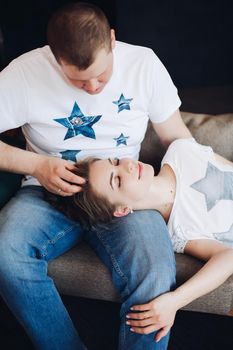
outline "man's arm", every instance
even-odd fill
[[[192,136],[189,130],[182,120],[179,109],[177,109],[165,122],[159,123],[152,123],[153,127],[155,131],[159,137],[163,145],[167,148],[172,141],[179,138],[188,138],[192,137]]]
[[[36,153],[23,150],[16,147],[10,146],[0,141],[0,170],[23,174],[27,174],[36,177],[41,184],[43,186],[49,191],[57,194],[58,192],[64,196],[72,195],[80,190],[79,185],[84,183],[84,180],[78,176],[72,173],[74,166],[71,162],[54,157],[36,154]]]

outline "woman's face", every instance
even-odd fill
[[[122,159],[112,159],[98,160],[90,165],[89,180],[92,187],[97,193],[102,195],[106,198],[113,204],[120,204],[125,205],[131,208],[135,207],[136,202],[144,199],[147,195],[153,180],[154,174],[154,170],[152,166],[129,158]]]

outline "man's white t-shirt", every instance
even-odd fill
[[[0,74],[0,132],[21,126],[26,139],[28,150],[42,154],[54,156],[73,161],[77,161],[91,155],[91,156],[103,158],[110,157],[129,157],[137,159],[140,151],[140,145],[144,137],[149,117],[153,123],[161,123],[171,116],[173,112],[179,108],[180,102],[177,91],[166,69],[151,49],[117,42],[116,47],[113,51],[113,73],[110,80],[105,87],[99,94],[91,95],[73,86],[65,76],[48,46],[33,50],[15,59]],[[24,184],[39,184],[36,179],[27,176]]]
[[[223,164],[216,160],[214,153],[211,147],[198,144],[193,138],[188,139],[179,139],[173,142],[169,147],[162,161],[162,165],[167,164],[173,169],[176,177],[176,193],[175,200],[168,223],[168,228],[173,245],[174,251],[183,254],[186,243],[190,240],[201,239],[212,239],[217,240],[228,246],[233,248],[233,167],[227,164]]]

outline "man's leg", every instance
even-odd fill
[[[130,307],[136,304],[146,303],[157,296],[171,289],[175,284],[175,261],[171,243],[167,229],[164,221],[159,213],[152,210],[146,211],[138,211],[123,218],[114,220],[110,225],[99,225],[85,236],[89,243],[112,272],[113,282],[119,291],[123,301],[120,314],[121,324],[119,339],[119,350],[163,350],[167,349],[169,335],[165,337],[157,344],[154,340],[155,332],[148,335],[139,335],[130,331],[130,326],[126,325],[126,314],[130,311]]]
[[[62,254],[76,244],[81,236],[80,226],[71,221],[44,201],[41,188],[37,186],[30,186],[19,191],[0,213],[0,293],[3,298],[18,320],[23,326],[37,349],[46,350],[83,350],[84,348],[71,320],[64,306],[52,280],[47,274],[48,261]]]

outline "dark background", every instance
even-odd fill
[[[233,8],[233,0],[156,0],[152,1],[126,0],[109,0],[96,1],[87,1],[98,5],[103,9],[109,19],[112,28],[116,30],[117,39],[135,44],[151,47],[166,66],[175,84],[179,89],[183,110],[197,112],[216,113],[233,112]],[[0,69],[7,65],[12,59],[27,51],[46,44],[46,24],[51,14],[54,10],[67,2],[63,0],[27,1],[10,1],[0,0],[0,47]],[[172,332],[169,350],[202,350],[233,349],[233,338],[232,334],[233,318],[221,316],[179,311]],[[89,350],[113,350],[117,349],[118,319],[119,304],[117,304],[64,296],[64,301],[82,337],[87,343]],[[32,345],[21,327],[15,320],[2,300],[0,298],[0,349],[13,350],[19,348],[31,350]]]

